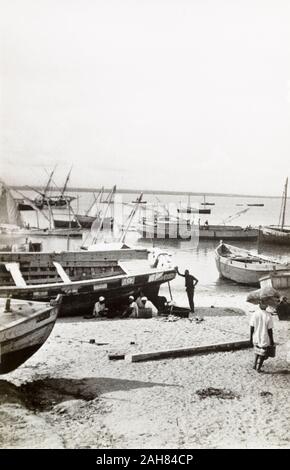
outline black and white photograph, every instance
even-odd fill
[[[290,2],[284,0],[0,0],[0,452],[17,449],[88,450],[96,465],[169,464],[194,465],[197,451],[231,449],[290,449],[290,164]],[[130,450],[138,451],[139,459],[130,460]]]

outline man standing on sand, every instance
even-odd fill
[[[270,313],[266,311],[267,306],[262,300],[259,305],[260,309],[254,313],[250,321],[250,341],[254,348],[255,357],[254,364],[253,368],[260,372],[263,364],[266,359],[268,359],[269,347],[274,346],[273,331],[273,322],[272,317]]]
[[[194,277],[194,276],[190,274],[188,269],[184,270],[184,275],[179,272],[178,267],[175,268],[175,269],[178,275],[184,277],[185,279],[185,286],[189,304],[191,312],[194,313],[194,293],[195,287],[198,283],[198,279]],[[197,322],[198,321],[202,321],[204,319],[196,317]]]

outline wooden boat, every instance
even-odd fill
[[[76,215],[74,219],[70,220],[64,219],[53,219],[55,228],[57,229],[62,228],[75,228],[90,229],[94,225],[95,229],[100,227],[102,231],[104,228],[113,229],[114,223],[114,219],[111,217],[107,217],[103,220],[99,217],[94,217],[83,215]]]
[[[260,235],[262,241],[276,244],[281,245],[290,245],[290,227],[285,225],[285,220],[287,200],[288,178],[286,180],[282,197],[282,201],[280,215],[278,225],[274,225],[266,226],[262,227]]]
[[[25,243],[15,244],[0,244],[0,251],[3,252],[17,251],[18,252],[38,252],[42,251],[42,243],[40,242],[33,242],[26,240]]]
[[[211,209],[205,208],[199,208],[198,205],[194,206],[191,205],[190,199],[190,195],[189,193],[188,198],[187,205],[181,204],[180,203],[180,208],[177,209],[177,212],[183,214],[209,214],[211,213]],[[205,196],[204,198],[204,203],[201,204],[205,206],[206,206]]]
[[[36,206],[40,211],[44,208],[59,207],[65,207],[77,198],[76,197],[67,195],[65,194],[67,186],[70,176],[72,168],[70,170],[67,176],[63,187],[60,191],[59,195],[55,196],[49,195],[50,187],[56,167],[56,165],[52,172],[50,173],[48,181],[46,185],[43,189],[43,191],[39,191],[38,189],[28,186],[26,187],[38,194],[31,202],[31,207]],[[27,206],[26,208],[27,202],[24,206],[21,200],[18,209],[21,210],[29,210]],[[28,200],[28,198],[24,198]]]
[[[262,203],[248,203],[247,206],[252,207],[264,207],[264,204]]]
[[[32,211],[35,209],[31,206],[32,205],[28,203],[23,199],[15,198],[15,201],[17,205],[18,210],[21,211]]]
[[[198,208],[192,207],[188,207],[184,208],[178,208],[177,211],[178,213],[193,214],[209,214],[211,213],[211,209]]]
[[[220,276],[238,283],[255,286],[259,286],[260,278],[270,273],[279,272],[285,272],[290,270],[290,264],[282,263],[259,255],[255,255],[248,251],[221,242],[215,251],[215,259],[217,268],[219,272]]]
[[[278,272],[276,271],[266,275],[260,278],[260,282],[261,288],[266,287],[272,287],[278,291],[286,289],[290,289],[290,270],[288,271],[282,272]]]
[[[245,227],[230,225],[217,225],[205,224],[192,227],[195,229],[195,236],[199,238],[200,241],[205,240],[257,240],[259,232],[258,230],[251,227]]]
[[[52,253],[0,253],[0,296],[10,296],[21,299],[47,301],[59,294],[63,294],[63,300],[60,311],[60,316],[91,313],[95,303],[102,294],[108,303],[113,305],[128,296],[137,294],[140,289],[153,303],[157,300],[160,285],[175,278],[176,273],[172,265],[170,256],[162,252],[151,252],[146,249],[141,249],[128,248],[125,244],[121,247],[108,244],[107,248],[104,246],[83,251]]]
[[[41,237],[53,236],[60,237],[75,237],[82,238],[82,232],[78,227],[77,229],[69,228],[60,229],[54,228],[46,228],[42,229],[38,228],[33,228],[24,223],[22,217],[15,201],[10,192],[9,188],[4,183],[0,181],[0,234],[1,238],[16,239],[30,237],[28,236]],[[34,206],[37,211],[40,210]],[[48,217],[45,218],[49,221]]]
[[[157,217],[152,220],[152,219],[143,218],[137,226],[137,231],[141,234],[142,238],[151,239],[175,239],[190,240],[192,236],[192,224],[190,220],[179,217],[163,216],[165,217]]]
[[[0,298],[0,374],[5,374],[11,372],[22,364],[40,348],[49,336],[54,326],[61,303],[61,296],[58,299],[50,304],[12,299],[14,300]]]
[[[107,217],[107,213],[110,206],[114,202],[114,198],[116,191],[116,186],[114,186],[108,196],[107,201],[102,201],[102,196],[104,192],[103,186],[97,196],[94,195],[94,200],[93,202],[84,215],[79,214],[75,214],[74,220],[76,224],[83,228],[89,229],[93,226],[94,230],[100,228],[100,230],[107,229],[113,229],[114,223],[114,219],[113,215]],[[100,207],[102,202],[105,206],[104,215]]]
[[[276,226],[272,225],[274,226],[266,226],[262,227],[261,236],[261,240],[267,243],[271,243],[281,245],[290,245],[290,226]]]
[[[201,205],[206,206],[213,206],[216,204],[213,202],[208,202],[206,201],[206,197],[204,194],[204,199],[202,203],[201,204]]]

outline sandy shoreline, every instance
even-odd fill
[[[81,318],[59,320],[46,344],[25,364],[13,373],[0,377],[0,447],[55,448],[220,448],[227,447],[250,448],[289,447],[290,415],[289,390],[289,369],[286,359],[286,343],[290,327],[289,322],[279,322],[278,318],[274,319],[275,340],[278,344],[276,358],[266,361],[263,374],[257,374],[252,368],[253,353],[251,349],[140,363],[129,363],[123,360],[115,361],[108,360],[108,353],[123,353],[199,345],[208,343],[249,339],[248,313],[224,307],[217,309],[204,308],[205,321],[199,324],[186,319],[170,322],[162,318],[138,320],[89,321]],[[203,399],[201,392],[209,387],[223,390],[224,398],[209,396]]]

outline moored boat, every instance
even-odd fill
[[[220,276],[238,283],[248,285],[259,286],[260,278],[270,273],[290,271],[290,263],[283,263],[258,255],[253,254],[250,252],[221,242],[215,251],[215,255],[216,265],[219,272]]]
[[[137,227],[137,231],[141,234],[142,238],[151,239],[173,239],[190,240],[192,236],[192,224],[190,220],[179,217],[163,216],[165,217],[158,217],[151,219],[143,218],[140,222]]]
[[[183,208],[178,208],[177,211],[178,213],[193,214],[209,214],[211,213],[211,209],[202,208],[190,207],[191,206]]]
[[[49,336],[54,326],[61,303],[61,297],[49,304],[27,301],[16,299],[6,299],[0,298],[0,374],[5,374],[10,372],[20,366],[40,348]]]
[[[223,225],[201,224],[196,227],[196,233],[200,240],[257,240],[259,232],[257,229],[250,227],[245,227],[230,225]]]
[[[280,245],[290,245],[290,226],[282,226],[284,227],[278,226],[273,225],[271,226],[266,226],[262,227],[261,233],[261,237],[262,241],[268,243],[272,243]]]
[[[262,241],[276,244],[281,245],[290,245],[290,226],[286,227],[285,223],[286,209],[287,201],[288,181],[287,177],[286,180],[282,197],[282,201],[281,208],[278,225],[274,225],[266,226],[262,227],[260,235]]]

